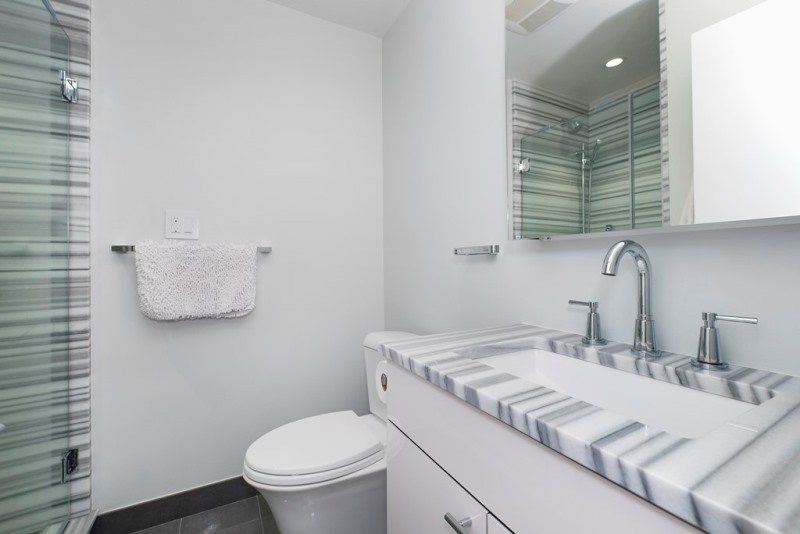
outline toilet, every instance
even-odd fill
[[[386,534],[386,461],[384,457],[386,438],[385,368],[386,364],[378,353],[378,346],[382,343],[416,336],[405,332],[375,332],[366,336],[363,344],[370,413],[359,417],[351,410],[312,416],[289,423],[264,434],[249,447],[245,455],[243,475],[246,482],[257,489],[268,503],[281,534]]]

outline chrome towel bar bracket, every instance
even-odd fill
[[[135,245],[111,245],[111,251],[118,253],[129,253],[135,251]],[[264,254],[268,254],[272,252],[272,247],[264,246],[259,246],[257,249],[258,252]]]

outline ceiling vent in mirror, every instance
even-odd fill
[[[506,0],[506,29],[513,32],[523,35],[527,35],[538,29],[561,13],[578,0]]]

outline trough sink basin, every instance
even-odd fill
[[[698,438],[757,406],[750,403],[697,390],[539,349],[523,351],[479,359],[481,363],[528,381],[545,387],[663,431],[686,438]]]

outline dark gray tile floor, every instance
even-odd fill
[[[279,534],[273,518],[263,498],[259,495],[192,515],[137,532],[133,534]]]

